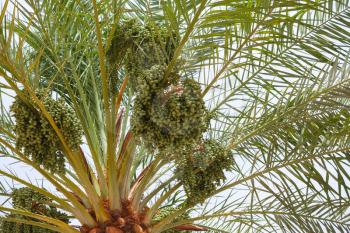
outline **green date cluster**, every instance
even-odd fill
[[[52,206],[50,206],[51,200],[45,196],[29,188],[25,187],[26,188],[15,189],[12,194],[12,203],[14,209],[19,209],[29,211],[32,213],[37,214],[43,215],[60,220],[68,224],[69,220],[67,215],[56,208]],[[16,219],[24,221],[33,221],[38,222],[38,220],[28,217],[22,215],[14,214],[8,214],[2,221],[2,233],[52,233],[57,232],[37,226],[20,223],[10,221],[6,221],[6,218]]]
[[[135,134],[140,136],[147,147],[151,150],[156,150],[163,152],[172,152],[177,151],[181,148],[194,144],[198,141],[207,127],[205,118],[206,111],[204,102],[201,98],[199,85],[193,80],[187,79],[182,81],[176,86],[170,87],[168,91],[160,92],[155,92],[150,89],[150,93],[139,93],[135,100],[134,107],[134,111],[131,120],[132,129]]]
[[[179,179],[183,184],[189,200],[196,203],[201,203],[210,195],[225,178],[224,171],[230,170],[233,160],[231,153],[214,140],[203,140],[203,134],[208,130],[210,115],[205,105],[201,92],[200,84],[192,79],[182,77],[180,62],[173,62],[174,57],[179,41],[177,34],[166,29],[170,27],[157,25],[153,23],[140,24],[134,18],[120,24],[116,31],[109,54],[111,64],[123,65],[125,73],[129,78],[129,86],[135,94],[131,124],[131,129],[134,135],[139,138],[149,151],[158,153],[162,155],[179,155],[176,160]],[[195,152],[199,144],[203,144],[203,150]]]
[[[108,53],[115,57],[110,59],[114,62],[118,62],[121,57],[123,58],[126,73],[129,77],[130,83],[130,87],[135,91],[135,97],[131,122],[131,127],[134,135],[141,138],[143,142],[150,151],[157,150],[163,152],[173,151],[186,145],[190,145],[198,141],[207,128],[206,119],[206,109],[201,94],[200,84],[193,80],[181,78],[176,65],[174,69],[167,73],[168,63],[172,60],[178,40],[176,34],[168,30],[164,27],[151,23],[147,23],[142,25],[133,20],[127,20],[117,31],[118,33],[114,39],[111,47],[114,52]]]
[[[11,107],[11,111],[16,121],[14,129],[16,136],[16,147],[23,152],[24,155],[29,157],[36,163],[41,165],[46,169],[53,173],[64,173],[65,169],[65,160],[62,143],[51,125],[39,108],[29,96],[29,95],[24,92],[22,93],[26,100],[25,102],[20,96],[16,96],[15,100]],[[73,150],[78,149],[82,139],[83,131],[73,109],[67,106],[62,99],[55,100],[41,92],[37,92],[36,95],[51,116],[63,135],[69,147]]]
[[[188,151],[184,159],[177,165],[177,171],[179,175],[179,179],[183,184],[186,193],[188,197],[187,204],[195,204],[204,202],[206,198],[210,197],[216,189],[226,178],[224,172],[232,169],[233,163],[233,153],[214,140],[206,140],[194,151],[192,150]]]

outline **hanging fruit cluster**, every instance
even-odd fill
[[[138,79],[147,76],[146,79],[150,80],[154,77],[149,77],[147,71],[151,69],[154,66],[166,66],[173,57],[176,44],[178,43],[176,34],[167,30],[165,27],[160,27],[152,23],[146,23],[145,27],[138,25],[138,35],[133,38],[133,43],[127,51],[126,53],[125,66],[127,73],[130,77],[132,89],[139,90]],[[177,83],[179,76],[174,71],[165,83],[159,82],[157,87],[162,89],[171,83]],[[153,70],[153,75],[162,75],[163,77],[162,81],[164,81],[164,75],[162,67]],[[143,81],[139,82],[143,84]]]
[[[188,197],[187,202],[190,204],[203,203],[207,197],[208,198],[225,179],[224,170],[228,171],[232,169],[233,161],[233,157],[231,151],[226,149],[220,144],[214,140],[205,140],[194,153],[192,149],[187,155],[185,159],[178,164],[177,171],[179,175],[179,179],[183,184],[187,197]]]
[[[167,66],[170,61],[173,57],[175,48],[178,41],[176,34],[163,27],[150,23],[143,25],[138,24],[135,20],[129,20],[117,29],[118,35],[114,38],[109,55],[112,56],[111,61],[118,63],[123,56],[126,73],[129,77],[131,87],[136,93],[131,121],[132,132],[141,138],[146,147],[152,151],[156,150],[163,151],[170,151],[190,145],[198,141],[207,128],[206,113],[207,113],[204,102],[201,95],[201,90],[199,85],[196,81],[189,79],[182,79],[179,74],[176,67],[165,77]]]
[[[62,144],[59,138],[49,122],[41,112],[36,104],[31,99],[28,95],[23,92],[23,94],[29,102],[25,102],[20,96],[16,96],[15,100],[11,107],[11,110],[16,121],[14,130],[16,134],[16,147],[23,151],[24,155],[29,157],[34,161],[53,173],[63,173],[65,170],[65,161]],[[55,122],[57,126],[61,131],[69,147],[73,150],[78,149],[82,139],[83,132],[75,114],[74,110],[67,106],[63,100],[55,100],[41,92],[37,92],[36,95],[43,104]]]
[[[178,83],[177,86],[171,86],[163,91],[159,92],[154,91],[154,89],[146,88],[150,91],[142,94],[141,90],[135,100],[134,107],[134,111],[131,120],[132,129],[135,135],[139,135],[147,147],[152,150],[157,149],[164,152],[170,151],[174,152],[185,146],[195,144],[201,137],[207,127],[206,120],[206,108],[200,94],[200,87],[194,80],[186,79]],[[145,92],[146,87],[143,91]]]
[[[141,25],[134,19],[130,19],[123,22],[119,25],[117,25],[110,47],[108,51],[108,55],[109,63],[113,65],[121,65],[121,63],[124,59],[127,52],[129,48],[133,46],[134,40],[139,37],[138,36],[141,28]]]
[[[69,218],[65,213],[61,212],[54,207],[48,205],[51,201],[50,199],[39,193],[29,188],[25,187],[26,188],[14,189],[12,196],[12,200],[13,208],[18,209],[26,210],[31,212],[31,213],[43,215],[53,218],[58,219],[66,223],[69,223]],[[19,223],[8,221],[7,222],[5,217],[2,222],[2,233],[54,233],[55,231],[35,226]],[[8,218],[13,218],[25,221],[37,221],[37,220],[24,216],[15,214],[11,214],[6,216]]]
[[[125,71],[129,78],[129,85],[135,93],[133,112],[131,119],[131,130],[135,136],[140,137],[145,146],[151,151],[156,151],[160,154],[182,154],[181,152],[186,151],[186,156],[179,156],[181,161],[177,168],[189,200],[194,203],[203,202],[217,187],[225,179],[224,170],[230,170],[232,163],[232,153],[213,140],[202,141],[203,134],[208,128],[210,116],[203,100],[199,83],[191,79],[181,77],[178,62],[169,73],[168,66],[173,57],[179,41],[177,35],[166,28],[150,23],[142,25],[133,19],[124,22],[118,27],[110,49],[109,54],[111,64],[124,65]],[[195,148],[201,141],[203,149],[193,152]]]

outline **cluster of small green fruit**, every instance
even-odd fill
[[[144,76],[147,75],[147,71],[153,67],[158,65],[164,66],[169,63],[173,56],[176,45],[178,43],[176,35],[164,27],[160,27],[152,23],[148,23],[144,26],[138,26],[138,30],[139,34],[133,41],[133,45],[129,48],[126,54],[126,58],[125,67],[127,72],[131,79],[133,87],[138,89],[139,86],[137,82],[140,76]],[[175,71],[169,79],[170,83],[176,83],[178,80],[178,76]],[[160,83],[159,88],[165,88],[169,82],[164,84]],[[159,69],[160,72],[163,69]]]
[[[54,207],[49,205],[51,202],[51,200],[43,195],[29,188],[25,187],[26,188],[15,189],[12,194],[12,203],[14,208],[24,210],[30,211],[31,213],[44,215],[53,218],[58,219],[64,222],[69,223],[69,218],[65,213],[61,212]],[[1,228],[3,233],[54,233],[54,231],[37,226],[29,225],[10,221],[6,221],[6,218],[17,219],[25,221],[37,221],[37,220],[27,217],[21,215],[13,214],[9,214],[3,219]]]
[[[195,204],[204,202],[206,198],[208,198],[225,179],[224,170],[228,171],[232,169],[233,165],[233,157],[232,152],[221,145],[221,144],[214,140],[205,140],[195,151],[191,150],[187,151],[185,158],[177,165],[177,172],[179,175],[179,179],[183,184],[186,193],[188,197],[187,202],[189,204]]]
[[[156,150],[163,152],[174,152],[186,146],[195,144],[201,137],[207,126],[205,118],[206,116],[206,111],[204,103],[200,95],[200,87],[194,80],[187,79],[182,81],[176,86],[172,86],[167,90],[160,92],[155,91],[149,88],[149,93],[144,93],[140,92],[136,98],[134,104],[134,111],[131,120],[132,129],[135,134],[140,136],[147,147],[151,150]]]
[[[115,56],[115,59],[109,59],[117,62],[121,57],[125,57],[124,61],[125,69],[130,81],[130,87],[136,92],[131,121],[131,125],[132,131],[136,136],[141,138],[146,147],[151,151],[157,150],[163,152],[176,150],[190,144],[196,143],[207,128],[206,119],[206,110],[204,102],[201,95],[201,90],[199,85],[196,81],[188,79],[181,79],[176,67],[172,70],[166,78],[166,67],[173,56],[176,45],[178,43],[176,34],[164,28],[149,22],[144,25],[138,24],[136,20],[128,20],[117,29],[117,35],[114,39],[111,47],[114,52],[110,52],[110,56]]]
[[[210,117],[202,97],[199,83],[191,79],[185,79],[180,76],[177,64],[171,72],[167,72],[169,62],[172,60],[178,40],[174,33],[163,27],[150,23],[143,25],[139,24],[135,19],[124,21],[117,29],[115,37],[112,42],[111,49],[109,53],[110,61],[119,65],[123,64],[130,81],[129,85],[136,94],[133,107],[133,113],[131,119],[131,128],[135,136],[140,137],[145,146],[151,151],[156,151],[160,154],[180,154],[180,163],[176,166],[179,174],[179,179],[183,184],[189,200],[194,203],[203,202],[225,178],[224,171],[231,168],[233,159],[231,153],[216,141],[202,139],[203,133],[207,130]],[[193,153],[200,141],[203,146],[202,150]]]
[[[167,206],[158,210],[157,214],[155,215],[153,219],[153,223],[156,223],[162,220],[172,214],[176,211],[180,209],[180,207],[177,207]],[[173,221],[174,222],[189,219],[190,217],[187,211],[184,213],[176,217]],[[166,233],[178,233],[179,231],[175,229],[169,229],[162,232]],[[183,233],[189,233],[192,231],[180,231]]]
[[[146,22],[144,26],[135,19],[128,19],[123,22],[116,28],[114,37],[111,44],[108,54],[110,64],[119,66],[123,64],[130,76],[130,80],[134,89],[135,83],[138,77],[155,65],[163,65],[168,63],[173,56],[175,45],[178,43],[176,34],[151,22]]]
[[[24,155],[30,157],[34,161],[53,173],[64,173],[65,169],[65,157],[64,157],[62,144],[54,129],[46,118],[41,112],[39,108],[29,96],[29,95],[24,92],[23,93],[24,98],[16,96],[15,100],[11,107],[11,111],[16,121],[14,129],[16,136],[16,147],[23,151]],[[63,100],[55,100],[41,92],[37,92],[36,95],[43,104],[48,112],[52,117],[57,126],[61,131],[69,147],[73,150],[78,149],[82,139],[83,131],[73,109],[67,106]]]

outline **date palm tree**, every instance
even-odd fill
[[[16,162],[0,170],[2,181],[1,192],[5,199],[0,209],[3,213],[2,232],[31,233],[41,232],[92,233],[144,233],[208,231],[213,232],[350,232],[350,69],[348,62],[350,39],[350,1],[343,0],[120,0],[5,0],[0,11],[0,74],[1,106],[0,139],[1,161]],[[21,175],[15,170],[24,165],[35,171],[38,177]]]

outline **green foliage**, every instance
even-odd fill
[[[54,173],[63,173],[65,168],[65,160],[61,142],[56,133],[46,118],[40,112],[39,108],[28,98],[29,102],[24,102],[18,95],[11,107],[12,114],[16,120],[16,124],[14,129],[16,134],[16,147],[24,152],[24,155],[32,158],[32,160]],[[62,133],[69,147],[73,150],[79,149],[83,132],[73,109],[69,108],[62,99],[56,100],[39,92],[35,95],[41,100]]]
[[[186,193],[188,198],[187,201],[190,204],[202,203],[209,197],[226,178],[224,172],[225,170],[228,171],[233,167],[233,157],[231,151],[226,148],[214,140],[205,140],[193,153],[192,149],[188,151],[185,159],[178,165],[177,170],[179,174],[179,179],[183,184]]]
[[[4,219],[3,222],[2,229],[2,233],[53,233],[54,231],[47,229],[42,228],[35,226],[23,224],[13,223],[15,222],[9,222]],[[22,216],[12,215],[8,215],[8,217],[13,218],[21,219],[26,220],[26,218]]]
[[[154,216],[153,221],[155,223],[156,223],[167,217],[171,214],[180,209],[180,207],[179,207],[165,206],[167,207],[162,207],[162,208],[158,210],[157,214]],[[188,219],[190,218],[190,216],[188,212],[185,212],[178,216],[172,221],[175,222]],[[180,232],[174,229],[169,229],[161,232],[168,233],[176,233]],[[180,231],[183,233],[190,233],[190,231]]]
[[[67,223],[69,222],[68,216],[64,213],[59,211],[56,207],[49,206],[50,202],[50,199],[43,195],[29,188],[25,187],[26,188],[15,189],[12,194],[12,203],[14,208],[19,209],[24,209],[32,213],[39,214],[55,218]],[[5,217],[2,221],[2,233],[53,233],[54,231],[36,226],[13,222],[7,221]],[[9,218],[13,218],[21,220],[37,221],[27,217],[15,214],[11,214],[6,216]]]
[[[350,0],[318,0],[200,1],[98,1],[92,6],[93,1],[27,1],[22,5],[19,0],[13,0],[19,7],[13,17],[9,16],[0,31],[0,73],[8,82],[1,82],[4,93],[23,85],[22,80],[48,86],[65,98],[80,114],[89,148],[86,154],[92,168],[87,170],[95,184],[92,188],[84,179],[86,170],[78,168],[72,171],[84,199],[98,217],[103,217],[103,207],[94,201],[100,197],[117,207],[119,193],[123,196],[135,194],[133,201],[154,210],[167,205],[181,206],[184,199],[179,188],[185,183],[187,195],[194,198],[207,192],[200,189],[201,183],[215,190],[208,197],[208,205],[187,205],[183,208],[194,208],[193,215],[195,222],[208,227],[211,232],[350,232],[348,214],[350,193],[349,180],[349,87],[348,46],[350,42]],[[166,156],[155,157],[140,144],[131,158],[111,156],[119,153],[113,148],[129,150],[129,146],[122,148],[114,142],[122,141],[129,127],[152,149],[158,149],[159,137],[150,137],[159,130],[158,121],[165,121],[171,112],[167,108],[182,94],[185,76],[200,82],[206,104],[215,115],[205,136],[220,139],[235,156],[237,163],[234,173],[229,173],[231,180],[219,188],[215,186],[223,180],[209,182],[205,176],[210,162],[191,155],[183,158],[176,175],[168,167],[179,162]],[[120,133],[112,134],[105,126],[115,121],[114,102],[123,75],[128,73],[130,90],[125,91],[121,107],[126,109],[123,120],[117,122],[117,129],[122,128]],[[115,26],[117,19],[134,18],[121,23],[117,28],[110,52],[114,52],[107,67],[108,79],[98,68],[104,57],[102,46],[96,46],[97,40],[108,43],[111,37],[108,33]],[[14,140],[7,132],[13,124],[4,118],[1,153],[19,159],[6,145]],[[91,225],[92,221],[66,193],[63,198],[77,210],[76,216],[82,224]],[[74,192],[77,188],[52,175],[55,182]],[[110,164],[115,164],[115,160],[123,162],[114,177]],[[121,185],[109,186],[103,182],[105,168],[108,179]],[[151,229],[166,229],[168,224],[164,221]],[[115,89],[102,91],[102,80]],[[180,67],[173,64],[181,58],[186,62]],[[168,36],[176,49],[166,45]],[[34,51],[35,56],[27,57],[28,50]],[[191,192],[190,187],[197,188],[198,192]],[[111,98],[105,94],[110,90]],[[218,170],[219,178],[224,176]],[[102,102],[109,104],[104,108]],[[108,194],[114,198],[105,198]]]

